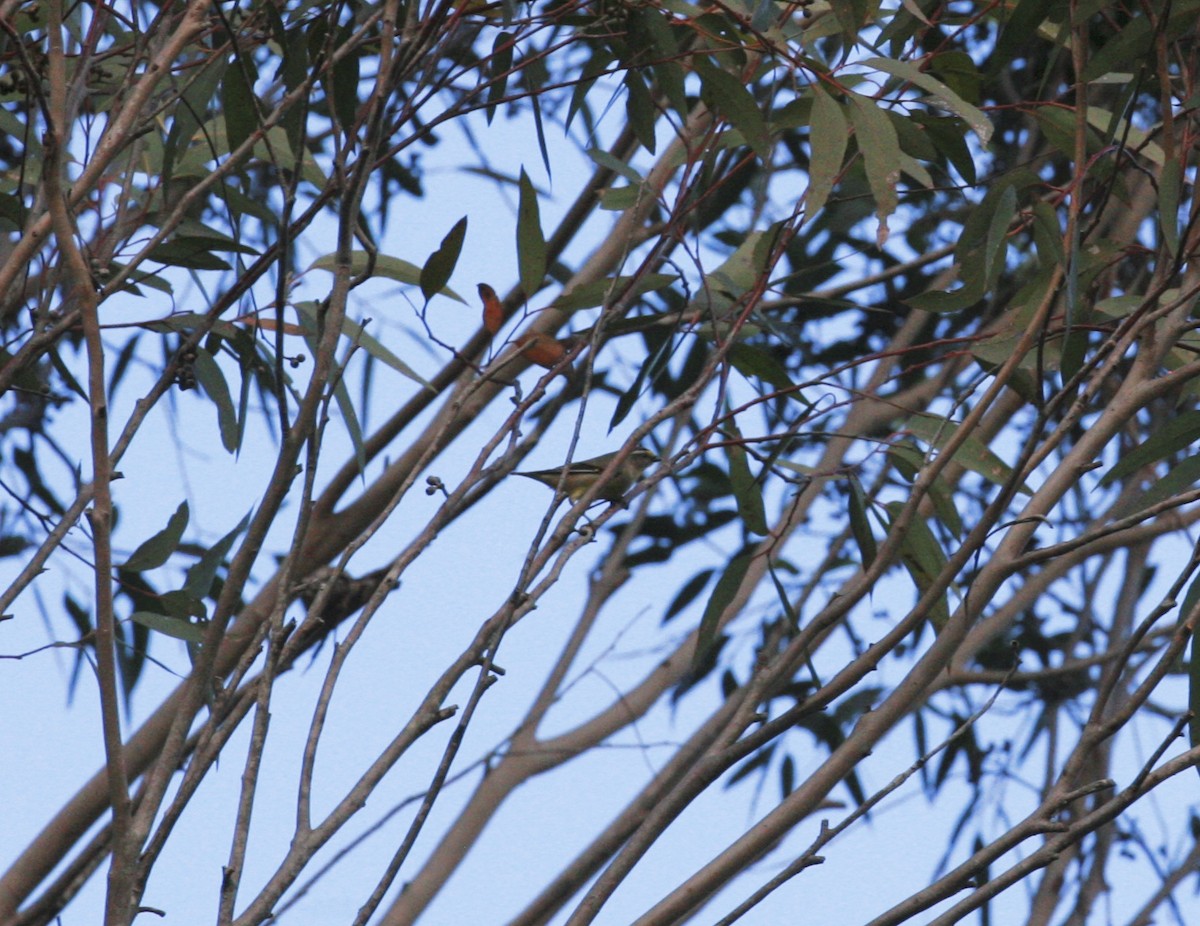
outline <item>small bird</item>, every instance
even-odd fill
[[[596,483],[607,466],[617,455],[614,451],[583,461],[573,462],[565,466],[536,471],[513,473],[534,480],[557,489],[561,483],[563,491],[572,502],[578,501]],[[661,460],[652,450],[639,447],[634,449],[617,469],[610,474],[596,495],[596,501],[603,500],[620,504],[625,492],[629,490],[647,468]]]

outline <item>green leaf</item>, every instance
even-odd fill
[[[934,99],[948,109],[961,117],[978,137],[982,145],[989,144],[993,131],[992,123],[981,110],[967,102],[945,84],[926,72],[922,71],[912,62],[878,57],[873,57],[861,62],[866,66],[871,67],[912,83],[931,94]]]
[[[1183,179],[1183,167],[1179,160],[1172,160],[1163,166],[1158,183],[1158,218],[1164,241],[1171,255],[1176,255],[1179,247],[1179,208]]]
[[[825,205],[842,169],[849,136],[848,124],[840,104],[821,88],[820,84],[813,84],[813,105],[811,113],[809,183],[805,201],[805,217],[809,220],[816,216]]]
[[[1063,0],[1019,0],[1003,22],[1003,26],[987,64],[990,73],[996,75],[1015,58],[1027,54],[1031,44],[1037,42],[1037,28],[1048,18],[1064,12],[1068,4]]]
[[[877,545],[867,517],[867,497],[859,479],[852,473],[849,477],[849,516],[851,531],[859,550],[864,571],[870,567],[877,555]]]
[[[1102,48],[1090,54],[1089,58],[1082,72],[1082,81],[1088,83],[1099,80],[1113,71],[1127,71],[1144,59],[1150,51],[1153,38],[1153,30],[1151,22],[1145,15],[1131,17],[1116,35],[1107,41]]]
[[[967,436],[954,455],[955,461],[997,485],[1003,486],[1014,477],[1014,470],[975,436]],[[906,425],[908,429],[926,443],[942,450],[956,433],[961,423],[941,416],[918,414],[909,419]],[[1027,495],[1033,494],[1026,484],[1022,484],[1018,490]]]
[[[1032,206],[1034,238],[1040,262],[1054,266],[1065,264],[1066,260],[1063,244],[1063,234],[1054,207],[1045,202],[1037,202]]]
[[[365,473],[366,457],[361,424],[347,388],[343,362],[335,376],[334,396],[342,416],[354,452],[359,474]]]
[[[401,374],[428,389],[433,390],[433,386],[424,378],[380,342],[371,336],[360,323],[347,316],[343,318],[342,335],[361,346],[368,354],[384,363]],[[295,307],[302,318],[306,320],[311,331],[316,331],[316,303],[309,301],[297,303]]]
[[[386,278],[408,285],[420,286],[422,269],[404,259],[383,255],[376,255],[372,275]],[[366,271],[370,255],[363,251],[353,251],[350,256],[350,272],[357,277]],[[332,253],[319,258],[310,265],[309,270],[318,269],[327,271],[332,273],[336,271],[337,255]],[[439,293],[465,305],[466,301],[449,287],[443,287]]]
[[[142,543],[128,558],[121,568],[135,572],[158,568],[164,565],[177,548],[189,521],[189,504],[184,500],[170,518],[166,527]]]
[[[625,298],[635,298],[647,292],[659,290],[674,283],[678,277],[673,275],[657,273],[649,273],[638,276],[620,276],[613,278],[600,280],[577,287],[554,301],[551,307],[564,311],[572,311],[606,304],[615,293]]]
[[[969,186],[976,186],[977,180],[974,158],[966,136],[961,130],[960,120],[949,117],[939,117],[927,112],[913,113],[913,120],[923,126],[931,144],[939,154],[949,162]]]
[[[590,123],[589,109],[586,104],[587,95],[601,75],[603,75],[614,59],[603,49],[596,49],[591,57],[583,67],[576,80],[564,124],[564,132],[568,131],[575,116],[581,110],[585,112],[585,122]]]
[[[664,613],[661,623],[665,624],[675,617],[695,599],[711,579],[715,569],[703,569],[695,575],[681,588]]]
[[[590,159],[598,165],[609,169],[636,185],[640,185],[644,180],[644,176],[627,163],[601,148],[591,148],[587,152]]]
[[[1189,743],[1194,748],[1200,744],[1200,659],[1197,652],[1197,634],[1193,632],[1190,649],[1188,705],[1190,714],[1189,723]],[[1196,767],[1199,775],[1200,767]]]
[[[764,162],[770,158],[772,145],[765,119],[753,96],[739,78],[715,65],[706,57],[698,56],[693,61],[695,70],[701,81],[700,95],[703,101],[722,115],[741,133],[745,141]]]
[[[221,108],[226,130],[227,143],[230,153],[242,145],[258,127],[258,113],[252,88],[254,76],[253,62],[248,56],[238,55],[232,65],[224,73],[221,86]],[[250,80],[246,79],[248,69]]]
[[[154,247],[146,257],[159,263],[197,270],[231,270],[230,264],[211,253],[212,242],[205,239],[178,235],[173,238]]]
[[[539,149],[544,167],[548,177],[552,177],[552,167],[548,147],[546,142],[544,124],[541,109],[541,98],[538,92],[529,93],[528,99],[533,117]],[[530,73],[541,67],[540,59],[534,59],[525,61],[523,76],[526,84],[533,86],[535,90],[539,85],[530,81]]]
[[[154,631],[189,642],[198,644],[202,642],[206,631],[206,623],[194,623],[184,619],[164,614],[146,611],[138,611],[129,616],[131,620]]]
[[[1166,500],[1193,487],[1200,479],[1200,457],[1193,456],[1182,461],[1171,469],[1163,478],[1154,481],[1145,491],[1126,498],[1124,502],[1114,507],[1110,515],[1115,520],[1127,517]]]
[[[1101,107],[1089,105],[1086,115],[1088,124],[1104,134],[1104,145],[1120,139],[1127,147],[1153,163],[1160,166],[1166,166],[1166,155],[1164,149],[1154,140],[1155,134],[1131,124],[1127,119],[1116,116],[1111,112]]]
[[[248,512],[235,527],[202,555],[199,560],[188,569],[185,577],[184,592],[194,599],[201,599],[210,593],[216,574],[236,539],[247,527],[251,516]]]
[[[180,98],[173,112],[173,121],[164,146],[161,174],[163,189],[169,186],[178,154],[187,149],[206,118],[209,104],[217,92],[228,63],[222,57],[214,57],[210,63],[193,76]]]
[[[610,211],[624,211],[633,207],[640,201],[646,193],[642,186],[626,185],[618,187],[609,187],[602,190],[600,196],[600,205],[602,209]]]
[[[194,368],[198,381],[207,396],[213,401],[217,408],[219,429],[223,445],[228,452],[233,453],[239,449],[237,419],[228,385],[218,363],[207,350],[201,349],[196,352]]]
[[[1156,427],[1146,441],[1131,451],[1122,454],[1119,460],[1099,481],[1099,486],[1105,486],[1132,474],[1148,464],[1161,460],[1183,449],[1200,440],[1200,411],[1192,410],[1178,414],[1161,427]]]
[[[469,219],[464,215],[452,228],[443,239],[438,249],[429,257],[420,273],[419,284],[426,303],[435,295],[443,290],[451,277],[460,255]]]
[[[487,70],[490,81],[486,99],[486,121],[490,125],[494,117],[497,102],[504,97],[512,67],[515,42],[512,34],[501,30],[494,40]]]
[[[519,193],[517,239],[518,262],[521,286],[526,298],[531,298],[541,287],[546,271],[546,245],[540,221],[540,214],[536,191],[523,167],[519,181]]]
[[[942,81],[967,103],[978,105],[981,98],[981,89],[984,78],[971,56],[964,51],[946,51],[928,58],[928,71]]]
[[[854,125],[859,151],[863,158],[868,182],[876,203],[876,212],[879,223],[876,238],[878,246],[882,247],[889,235],[888,220],[898,204],[897,188],[900,172],[901,153],[896,131],[887,116],[875,101],[851,92],[851,120]]]
[[[956,257],[959,263],[959,275],[965,285],[952,292],[927,292],[906,300],[910,305],[923,311],[943,313],[961,310],[983,298],[995,282],[1004,266],[1008,243],[1007,234],[1017,206],[1016,190],[1011,184],[990,191],[977,209],[973,210],[964,226],[957,248]]]
[[[327,96],[332,100],[332,110],[335,114],[341,130],[346,133],[351,132],[356,124],[359,102],[359,86],[360,66],[359,55],[356,50],[336,61],[325,83]],[[337,43],[338,48],[351,48],[350,40],[354,28],[350,23],[341,28]]]
[[[628,123],[638,140],[652,155],[656,151],[656,124],[657,112],[653,98],[638,71],[634,67],[626,70],[623,82],[627,90],[626,113]]]
[[[729,476],[740,517],[748,532],[762,536],[766,535],[768,531],[761,485],[751,472],[748,461],[748,456],[743,446],[736,443],[728,443],[725,448],[729,463]],[[726,425],[736,439],[741,437],[731,417]]]
[[[901,561],[913,580],[921,597],[931,588],[947,562],[945,554],[925,519],[916,514],[912,519],[903,535],[900,550]],[[929,609],[929,618],[935,629],[941,631],[949,620],[949,604],[944,591],[936,603]],[[904,503],[895,501],[887,503],[886,507],[893,521],[904,508]]]
[[[756,378],[779,391],[786,391],[789,397],[808,405],[801,392],[792,381],[785,367],[775,356],[756,345],[740,342],[733,345],[727,355],[731,364],[744,376]]]
[[[707,604],[699,626],[696,649],[692,663],[693,672],[703,665],[710,649],[716,641],[720,618],[736,597],[753,559],[753,553],[748,551],[736,555],[728,564],[716,584]]]

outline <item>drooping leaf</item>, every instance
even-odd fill
[[[540,221],[540,212],[536,192],[526,172],[522,167],[519,183],[518,223],[517,228],[517,248],[520,282],[526,298],[531,298],[541,287],[546,271],[546,244]]]
[[[221,85],[221,109],[225,124],[228,147],[231,152],[240,147],[258,127],[259,119],[253,89],[253,81],[255,77],[253,62],[249,56],[238,55],[232,65],[225,70]]]
[[[814,84],[810,134],[810,146],[809,185],[805,201],[805,215],[810,220],[818,214],[824,206],[842,169],[849,136],[848,124],[841,106],[818,84]]]
[[[930,589],[946,564],[945,554],[925,519],[917,514],[910,521],[903,535],[900,551],[901,561],[911,576],[921,598]],[[950,615],[946,592],[943,591],[928,612],[929,620],[938,632],[945,627]],[[893,521],[905,506],[900,502],[889,502],[886,507]]]
[[[785,367],[775,356],[753,344],[745,343],[736,343],[731,347],[727,356],[731,364],[744,376],[756,378],[777,390],[786,392],[789,398],[808,404],[802,393],[791,379]]]
[[[217,410],[219,429],[223,445],[228,452],[235,453],[239,448],[238,441],[239,429],[230,391],[224,375],[214,357],[207,350],[201,349],[196,352],[194,367],[197,379],[206,394],[213,402]]]
[[[729,464],[729,476],[739,514],[747,531],[762,536],[768,533],[762,490],[762,486],[750,471],[747,452],[741,444],[736,442],[740,435],[732,418],[727,421],[727,429],[736,437],[734,441],[726,444],[725,448]]]
[[[1015,6],[1006,9],[1007,15],[1002,21],[1003,26],[987,63],[989,72],[996,75],[1015,58],[1024,54],[1036,36],[1038,27],[1048,18],[1061,17],[1067,6],[1066,0],[1018,0]]]
[[[1200,654],[1197,647],[1197,639],[1200,635],[1193,631],[1190,646],[1188,670],[1188,706],[1190,715],[1188,724],[1189,736],[1189,744],[1194,748],[1200,745]],[[1200,775],[1200,769],[1197,770]]]
[[[867,497],[857,476],[850,474],[849,479],[849,518],[851,531],[859,550],[864,571],[870,567],[877,555],[877,545],[867,515]]]
[[[1177,254],[1179,246],[1179,208],[1183,179],[1183,167],[1179,160],[1171,160],[1163,166],[1158,183],[1158,219],[1164,242],[1170,254]]]
[[[978,301],[990,290],[1003,268],[1008,244],[1006,236],[1017,206],[1016,191],[1012,185],[1005,185],[1002,189],[990,191],[978,208],[973,210],[964,226],[956,254],[960,267],[961,288],[951,292],[934,291],[921,294],[906,301],[915,308],[931,312],[949,312],[958,311]]]
[[[500,30],[493,42],[492,51],[488,64],[489,83],[487,96],[486,117],[488,124],[492,122],[498,102],[505,94],[512,66],[515,43],[512,33]]]
[[[1131,65],[1145,58],[1153,40],[1153,27],[1151,21],[1147,16],[1131,16],[1123,27],[1099,49],[1089,54],[1087,63],[1083,70],[1081,79],[1088,83],[1098,80],[1113,71],[1128,70]]]
[[[891,121],[875,101],[851,92],[850,97],[851,104],[850,114],[858,144],[859,151],[864,161],[867,178],[876,204],[876,214],[879,222],[876,238],[878,246],[882,247],[889,235],[888,222],[898,203],[897,185],[900,174],[901,153],[897,135]]]
[[[653,154],[656,148],[656,126],[657,112],[653,98],[638,70],[630,67],[625,73],[623,83],[627,91],[626,102],[626,114],[628,122],[638,140],[647,151]]]
[[[599,148],[590,148],[587,153],[590,159],[600,166],[610,169],[636,185],[641,184],[645,177],[627,163],[604,150]]]
[[[731,558],[712,591],[699,626],[696,649],[692,663],[693,672],[702,666],[717,638],[720,618],[736,596],[747,573],[753,558],[753,552],[745,551]]]
[[[218,90],[227,65],[225,58],[216,57],[191,77],[173,112],[173,121],[164,146],[161,171],[164,189],[169,185],[174,173],[174,167],[181,154],[185,151],[205,120],[209,104]]]
[[[153,248],[147,256],[149,260],[169,265],[196,270],[228,270],[232,268],[229,263],[213,254],[211,241],[185,236],[176,236],[170,240],[163,242]]]
[[[130,555],[121,568],[134,572],[139,572],[162,567],[178,547],[189,520],[190,513],[188,503],[183,501],[169,519],[165,527],[138,546],[136,550]]]
[[[358,117],[360,61],[358,52],[342,55],[335,63],[325,85],[327,95],[333,102],[332,110],[336,115],[340,130],[349,134],[354,128]],[[349,40],[353,30],[352,24],[348,24],[342,28],[338,42],[339,46],[351,47]]]
[[[771,151],[771,142],[765,119],[753,96],[739,78],[717,66],[704,56],[697,56],[693,62],[697,74],[701,80],[701,97],[705,103],[723,116],[741,133],[744,140],[762,160],[769,160]]]

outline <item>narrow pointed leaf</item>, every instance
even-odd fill
[[[184,500],[170,518],[166,527],[142,543],[130,556],[122,566],[126,570],[137,572],[158,568],[165,564],[177,548],[189,521],[189,504]]]
[[[805,215],[810,221],[824,207],[842,169],[849,136],[848,123],[838,102],[818,85],[814,83],[810,133],[810,144],[809,185],[805,201]]]
[[[1105,486],[1132,474],[1141,468],[1178,452],[1200,440],[1200,411],[1193,410],[1181,413],[1161,427],[1155,429],[1148,439],[1130,452],[1122,454],[1120,459],[1100,480],[1099,485]]]
[[[202,623],[195,623],[169,615],[145,611],[139,611],[130,615],[131,620],[154,631],[179,639],[198,644],[202,642],[206,631],[206,625]]]
[[[426,303],[435,295],[443,290],[452,275],[460,255],[469,219],[464,215],[452,228],[443,239],[440,245],[427,260],[420,273],[419,284]]]
[[[859,151],[864,160],[867,178],[876,204],[876,212],[879,223],[876,239],[879,247],[885,243],[889,235],[888,220],[898,205],[897,184],[900,174],[901,153],[896,131],[888,117],[874,100],[852,93],[850,115],[855,128]]]
[[[852,534],[859,549],[864,571],[871,566],[877,556],[877,545],[867,517],[867,500],[865,492],[858,478],[852,474],[849,479],[850,490],[849,501],[849,517]]]
[[[695,70],[701,79],[701,97],[709,106],[717,111],[742,134],[745,141],[761,159],[768,160],[771,152],[771,141],[765,120],[757,102],[740,79],[713,64],[707,58],[697,57],[694,61]]]
[[[762,536],[768,532],[761,486],[751,472],[748,462],[748,455],[742,446],[731,443],[725,447],[729,463],[729,476],[740,517],[748,532]],[[730,421],[730,429],[736,434],[736,426]]]
[[[373,266],[373,275],[393,280],[407,285],[420,286],[422,268],[404,259],[381,254],[376,256]],[[370,255],[363,251],[355,251],[350,254],[350,272],[357,277],[367,269]],[[309,270],[318,269],[327,271],[332,273],[336,271],[337,255],[333,253],[321,256],[311,264]],[[442,287],[440,294],[466,305],[466,300],[449,287]]]
[[[219,430],[224,448],[230,453],[234,453],[239,449],[238,442],[239,431],[236,413],[229,388],[220,366],[212,355],[206,350],[201,349],[196,353],[194,367],[197,379],[206,394],[213,402],[217,409]]]
[[[526,172],[522,169],[519,181],[519,195],[517,237],[518,262],[521,286],[527,299],[533,296],[541,287],[546,271],[546,245],[540,221],[540,212],[535,189]]]
[[[193,598],[202,598],[210,593],[216,574],[236,539],[247,527],[251,514],[247,513],[235,527],[203,554],[200,558],[186,573],[184,591]]]
[[[955,461],[997,485],[1005,485],[1014,475],[1013,469],[976,437],[968,436],[958,448],[954,457]],[[907,428],[924,442],[940,449],[944,448],[960,427],[960,423],[937,415],[914,415],[907,423]],[[1031,489],[1024,482],[1018,490],[1027,495],[1033,494]]]
[[[964,100],[946,85],[928,73],[920,70],[913,62],[877,57],[866,59],[863,64],[910,82],[928,92],[947,109],[962,117],[979,138],[981,144],[985,145],[989,144],[993,131],[993,127],[989,119],[982,111]]]
[[[746,575],[754,554],[748,552],[743,552],[734,557],[727,565],[711,594],[699,626],[696,649],[692,664],[693,672],[702,666],[710,649],[716,641],[721,616],[733,601]]]

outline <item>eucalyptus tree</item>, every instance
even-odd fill
[[[0,1],[4,390],[2,635],[37,629],[45,646],[3,651],[53,675],[48,653],[69,646],[104,764],[10,857],[0,882],[0,923],[86,919],[125,924],[147,909],[244,925],[292,915],[364,923],[444,921],[729,923],[830,893],[846,922],[1083,922],[1104,903],[1112,921],[1142,923],[1188,903],[1176,895],[1200,856],[1186,790],[1200,755],[1189,721],[1189,645],[1196,618],[1197,380],[1194,0],[1173,3],[657,0],[68,3]],[[941,860],[912,881],[863,892],[863,870],[909,854],[908,841],[880,836],[879,863],[843,848],[914,794],[926,804],[918,840]],[[567,466],[598,451],[615,454],[584,492],[504,480],[516,468]],[[532,842],[534,860],[500,889],[486,873]],[[618,502],[608,479],[648,461],[660,457]],[[173,858],[182,859],[210,906],[193,910]],[[707,825],[714,805],[736,808],[742,826]],[[477,287],[463,267],[502,252]],[[429,568],[456,611],[431,605]],[[484,180],[507,213],[467,192]],[[212,435],[202,464],[188,458],[198,434]],[[530,799],[573,810],[530,815]]]

